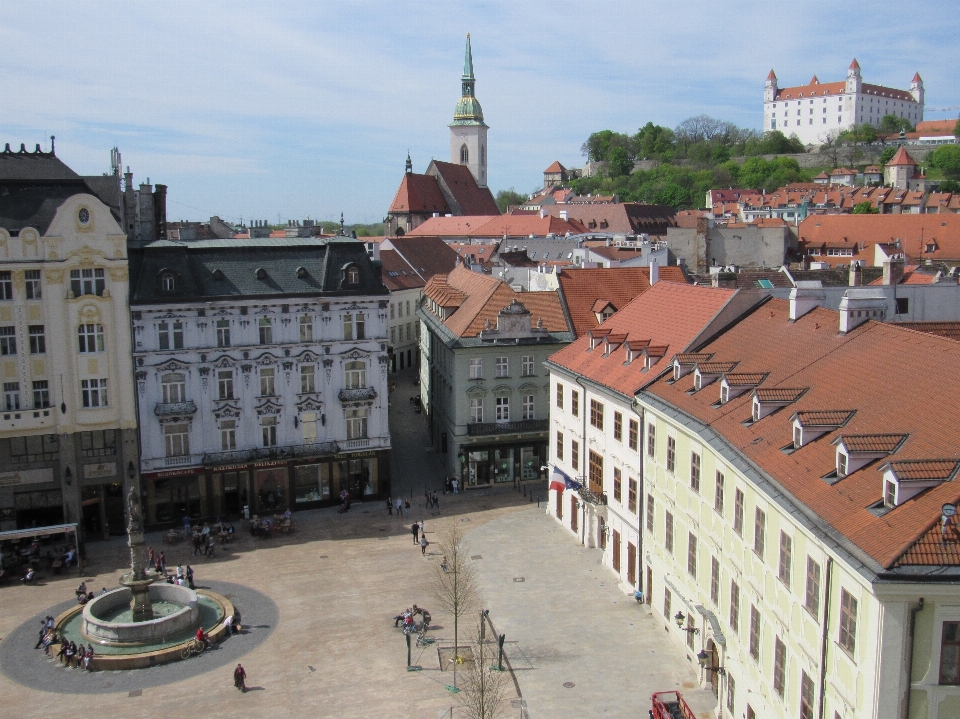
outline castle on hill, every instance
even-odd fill
[[[776,74],[771,70],[765,83],[763,128],[769,131],[778,130],[787,136],[795,135],[805,144],[821,144],[829,132],[847,130],[855,125],[868,124],[878,127],[884,115],[893,115],[907,119],[913,126],[923,120],[924,104],[923,82],[918,72],[913,76],[909,90],[901,90],[862,82],[859,63],[854,58],[844,81],[821,83],[815,74],[807,85],[779,88]]]

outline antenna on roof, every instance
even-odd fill
[[[51,149],[50,153],[55,155],[55,137],[56,136],[52,135],[50,136],[51,142]]]

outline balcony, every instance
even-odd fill
[[[194,414],[197,410],[196,404],[191,400],[174,403],[157,403],[155,407],[155,415],[159,417],[174,415],[183,415]]]
[[[364,388],[339,389],[338,397],[341,402],[352,402],[376,399],[378,395],[374,387],[362,387]]]
[[[467,425],[469,436],[479,436],[539,432],[545,432],[548,430],[549,420],[545,419],[534,419],[532,420],[523,420],[508,422],[478,423],[471,423]]]
[[[584,485],[577,491],[580,497],[584,502],[595,505],[607,506],[607,495],[603,493],[594,492]]]
[[[371,447],[371,440],[368,438],[359,438],[357,439],[352,439],[346,440],[340,443],[340,448],[343,450],[353,450]]]
[[[167,467],[188,465],[192,463],[192,459],[191,455],[179,455],[177,456],[168,456],[163,459],[163,465]]]

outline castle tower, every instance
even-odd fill
[[[479,186],[483,188],[487,187],[487,133],[488,127],[484,122],[481,106],[475,97],[475,82],[469,32],[466,41],[464,68],[462,79],[462,95],[456,106],[453,122],[449,125],[451,132],[451,163],[465,165],[469,168]]]
[[[919,73],[915,73],[910,86],[910,93],[918,104],[921,105],[921,120],[922,118],[922,106],[924,103],[924,90],[922,78],[920,77]]]
[[[845,93],[860,93],[862,84],[860,71],[860,67],[856,59],[854,59],[849,67],[846,82]]]
[[[771,70],[767,77],[765,85],[764,96],[764,102],[772,102],[776,97],[778,89],[778,81],[773,69]]]

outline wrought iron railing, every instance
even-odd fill
[[[364,388],[340,389],[338,395],[341,402],[359,401],[375,399],[378,396],[375,387],[362,387]]]
[[[268,459],[282,459],[307,456],[329,455],[338,453],[339,447],[335,441],[328,442],[237,450],[204,454],[202,462],[204,466],[210,466],[224,464],[238,464],[246,462]]]
[[[607,505],[607,497],[605,493],[592,491],[588,486],[584,485],[577,491],[583,501],[596,505]]]
[[[155,407],[155,416],[161,416],[192,414],[197,411],[197,407],[193,400],[188,400],[183,402],[169,403],[157,403]]]
[[[547,431],[549,424],[549,420],[543,419],[534,419],[532,420],[522,420],[507,422],[479,423],[471,423],[467,425],[469,436],[479,436],[488,435]]]

